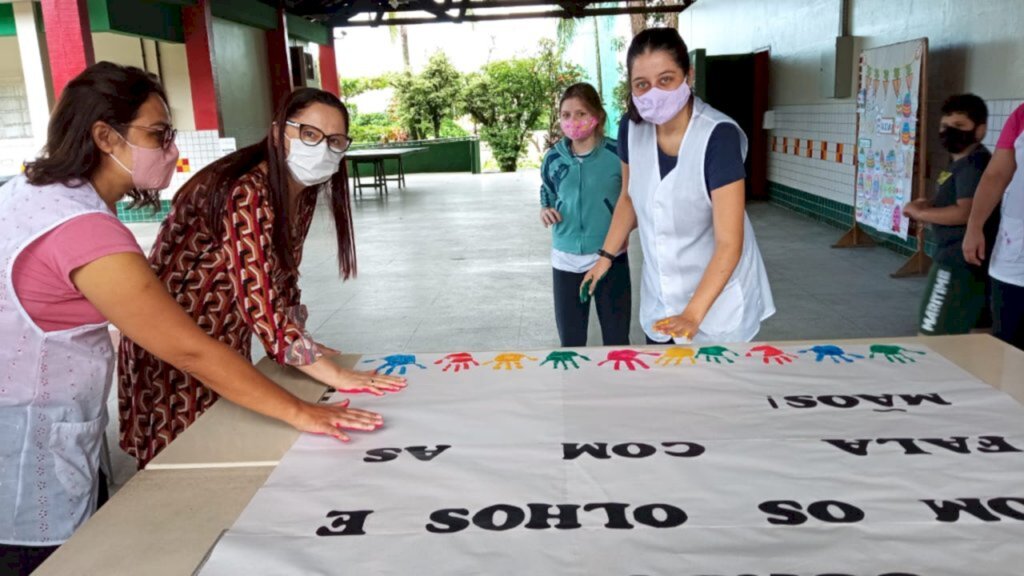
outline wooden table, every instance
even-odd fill
[[[295,430],[221,401],[208,411],[145,469],[134,477],[116,495],[35,573],[40,576],[75,574],[120,574],[179,575],[192,573],[225,530],[231,526],[298,435]],[[924,344],[987,384],[1004,391],[1024,405],[1024,353],[986,335],[907,338],[835,341],[837,345],[894,342]],[[325,389],[291,369],[283,369],[266,359],[256,365],[262,372],[306,399],[316,399]],[[342,364],[352,365],[358,357],[349,355],[342,358]],[[796,342],[781,342],[774,345],[790,345]]]
[[[148,464],[147,471],[175,469],[262,466],[274,467],[299,436],[299,432],[289,425],[240,407],[230,402],[219,402],[215,404],[181,435]],[[256,367],[268,377],[302,400],[313,402],[321,398],[328,389],[294,369],[281,366],[264,357]],[[338,364],[345,368],[353,368],[359,359],[358,355],[344,354],[337,359]]]
[[[353,190],[362,196],[362,189],[367,186],[359,175],[358,168],[360,164],[371,164],[373,168],[373,182],[370,187],[384,195],[388,194],[388,181],[395,181],[400,189],[406,186],[403,158],[408,155],[426,150],[426,148],[420,147],[418,148],[377,148],[351,151],[346,154],[346,158],[350,161],[352,172]],[[387,177],[385,169],[385,160],[396,160],[398,172],[397,176]]]

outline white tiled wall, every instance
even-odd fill
[[[855,173],[854,163],[856,124],[855,102],[851,101],[828,104],[781,106],[774,109],[775,127],[769,133],[769,180],[812,194],[847,204],[852,204]],[[992,150],[1008,117],[1024,100],[988,100],[989,114],[988,133],[983,143]],[[933,163],[942,161],[941,151],[931,159]],[[826,149],[825,159],[820,158],[822,145]],[[838,144],[842,144],[842,154],[837,158]]]
[[[217,131],[208,130],[204,131],[182,131],[178,133],[176,143],[179,150],[179,158],[177,170],[172,179],[170,186],[161,194],[162,198],[170,199],[178,189],[196,173],[214,161],[235,150],[235,142],[233,138],[220,139]]]
[[[775,128],[770,131],[769,150],[769,180],[803,191],[850,204],[854,181],[854,147],[856,126],[855,103],[847,102],[813,105],[784,106],[775,108]],[[826,157],[822,160],[822,148]]]
[[[987,101],[989,112],[988,132],[986,137],[983,142],[990,150],[994,151],[996,143],[1009,115],[1020,106],[1024,104],[1024,100],[1018,99],[1010,99],[1008,100],[997,100]]]

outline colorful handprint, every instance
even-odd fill
[[[798,356],[786,352],[773,346],[767,345],[760,345],[750,349],[746,354],[746,357],[751,357],[756,353],[761,353],[763,363],[767,365],[773,362],[780,365],[792,363]]]
[[[585,361],[591,361],[588,357],[573,351],[552,351],[540,365],[542,366],[552,362],[552,368],[557,370],[560,366],[563,370],[568,370],[570,365],[575,369],[579,369],[579,366],[575,358],[579,358]]]
[[[364,363],[384,362],[373,371],[378,374],[390,375],[397,371],[399,375],[406,375],[408,367],[414,366],[422,369],[426,369],[426,367],[416,362],[416,355],[395,354],[386,356],[381,359],[377,359],[365,360]]]
[[[710,346],[708,347],[701,347],[696,354],[697,359],[702,359],[706,362],[713,362],[717,364],[724,362],[728,364],[734,364],[734,360],[725,355],[727,353],[739,358],[739,354],[722,346]]]
[[[520,353],[502,353],[496,355],[493,359],[483,363],[486,365],[493,365],[493,370],[521,370],[524,368],[522,362],[524,359],[532,361],[536,361],[539,359]]]
[[[838,364],[843,362],[852,363],[857,359],[864,359],[863,355],[847,353],[840,347],[833,345],[818,345],[805,350],[798,351],[801,354],[812,352],[816,355],[815,362],[821,362],[827,358],[831,359],[834,363]]]
[[[869,359],[874,359],[877,354],[881,354],[891,363],[897,363],[904,364],[908,362],[915,363],[915,359],[907,355],[908,353],[920,355],[925,355],[926,353],[922,351],[907,349],[897,345],[885,345],[877,344],[870,347],[870,352]]]
[[[686,360],[692,365],[697,363],[695,350],[687,347],[669,347],[662,355],[655,360],[655,363],[662,366],[679,366]]]
[[[454,368],[456,373],[462,370],[468,370],[474,366],[480,365],[473,357],[470,353],[464,352],[448,354],[434,363],[439,365],[448,362],[443,369],[444,373]]]
[[[656,357],[660,355],[659,353],[649,352],[645,352],[627,349],[615,350],[609,352],[606,359],[598,364],[598,367],[613,361],[613,369],[617,371],[622,369],[624,365],[629,371],[635,371],[638,366],[643,369],[647,369],[651,368],[638,356],[647,355]]]

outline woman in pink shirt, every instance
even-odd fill
[[[244,407],[286,422],[301,430],[348,439],[341,429],[374,430],[383,423],[378,414],[346,407],[347,403],[324,405],[303,402],[263,376],[229,347],[207,336],[163,288],[128,230],[115,218],[115,203],[126,196],[143,205],[159,202],[159,190],[169,183],[178,156],[164,90],[153,76],[139,69],[102,62],[91,67],[69,83],[51,117],[43,156],[27,165],[25,173],[0,188],[0,366],[0,564],[0,573],[28,574],[73,533],[94,511],[98,494],[99,447],[107,419],[105,406],[113,375],[113,351],[107,329],[108,321],[150,353],[190,374],[221,395]]]
[[[993,335],[1024,351],[1024,105],[1020,105],[1009,117],[1000,135],[995,152],[977,188],[963,244],[964,258],[971,264],[980,265],[987,252],[983,229],[991,214],[1000,206],[1001,218],[995,244],[991,249],[991,261],[988,269],[992,284]]]

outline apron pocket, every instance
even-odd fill
[[[54,472],[67,494],[73,498],[80,498],[91,494],[96,481],[99,464],[100,445],[106,422],[105,416],[86,422],[59,422],[51,425],[50,448],[54,461]]]

